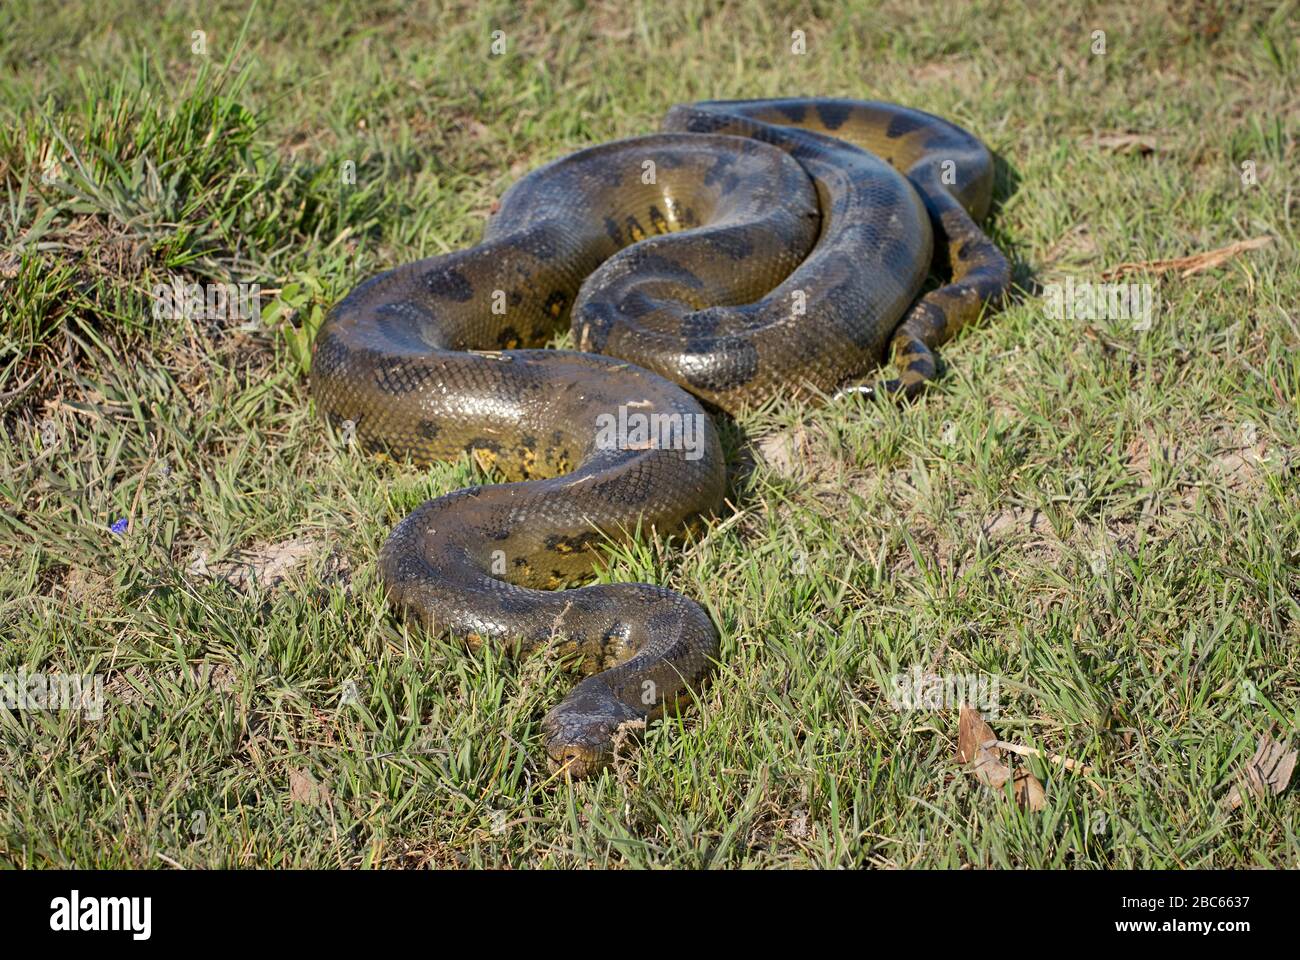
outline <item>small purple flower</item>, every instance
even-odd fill
[[[129,522],[127,518],[121,518],[111,523],[110,530],[114,533],[120,535],[125,533],[128,528]]]

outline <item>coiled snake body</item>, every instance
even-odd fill
[[[312,379],[317,406],[337,425],[350,421],[361,444],[423,461],[453,459],[468,451],[488,460],[512,482],[468,488],[425,503],[397,525],[380,552],[380,568],[391,601],[437,629],[478,643],[559,644],[589,674],[542,722],[547,755],[573,775],[589,774],[609,762],[616,732],[679,707],[706,678],[719,653],[718,630],[698,603],[660,586],[620,583],[555,590],[591,574],[599,545],[649,529],[670,533],[721,504],[726,473],[717,434],[699,399],[730,413],[779,394],[822,398],[842,390],[909,397],[935,375],[934,348],[1003,295],[1009,282],[1007,261],[978,227],[990,204],[994,168],[986,147],[961,128],[920,111],[884,103],[822,99],[701,102],[671,109],[660,133],[591,147],[542,167],[508,190],[478,246],[391,269],[364,282],[332,309],[315,343]],[[919,297],[937,237],[951,269],[951,282]],[[877,384],[845,385],[887,357],[899,367],[896,378]],[[568,319],[581,352],[538,350]]]

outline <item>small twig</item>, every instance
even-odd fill
[[[128,515],[128,531],[135,533],[135,518],[142,494],[149,477],[149,472],[155,460],[158,447],[158,440],[156,434],[152,439],[151,451],[143,471],[141,479],[134,496],[131,508]]]
[[[1054,754],[1045,754],[1034,748],[994,739],[989,745],[1025,757],[1039,757],[1061,765],[1070,770],[1077,770],[1081,773],[1088,774],[1093,773],[1093,768],[1080,761]]]
[[[1175,270],[1180,271],[1180,278],[1186,278],[1204,270],[1217,266],[1243,252],[1260,248],[1271,243],[1273,238],[1266,235],[1235,243],[1210,251],[1185,257],[1141,262],[1126,262],[1103,272],[1102,279],[1111,280],[1129,273],[1161,273]]]

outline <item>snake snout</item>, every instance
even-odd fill
[[[591,677],[579,684],[569,696],[546,715],[542,724],[545,745],[552,768],[575,778],[591,776],[612,763],[615,740],[621,725],[642,719],[635,709],[616,698],[598,677]]]
[[[553,772],[563,773],[575,779],[592,776],[610,764],[610,757],[594,749],[572,744],[565,745],[548,745],[547,749],[549,765]]]
[[[549,714],[543,726],[546,731],[545,743],[550,769],[555,772],[561,772],[573,778],[582,778],[594,775],[611,763],[613,756],[613,737],[599,729],[584,731],[567,728],[561,723],[559,727]]]

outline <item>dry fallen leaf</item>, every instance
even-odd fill
[[[1041,811],[1046,805],[1045,791],[1040,781],[1026,768],[1022,768],[1016,772],[1014,782],[1014,794],[1018,805],[1031,811]]]
[[[328,802],[329,798],[329,791],[315,780],[310,773],[290,767],[289,774],[289,791],[290,797],[293,801],[315,806]]]
[[[1001,789],[1011,776],[1010,768],[999,760],[1000,751],[995,752],[990,745],[998,739],[976,710],[963,705],[959,715],[958,762],[972,766],[971,772],[977,779],[996,789]]]
[[[1035,812],[1045,807],[1045,792],[1041,784],[1026,767],[1013,773],[1010,766],[1001,759],[1003,752],[997,745],[998,738],[976,710],[967,705],[960,708],[957,762],[970,766],[970,772],[979,780],[999,792],[1014,777],[1013,791],[1017,802],[1021,807]]]
[[[256,584],[268,588],[277,585],[320,548],[311,538],[297,538],[238,553],[229,561],[209,565],[206,551],[198,552],[186,570],[191,576],[222,580],[241,590]]]
[[[1111,280],[1129,273],[1160,273],[1177,270],[1181,271],[1180,277],[1185,278],[1219,265],[1241,253],[1268,245],[1273,241],[1271,236],[1261,236],[1202,253],[1173,259],[1123,263],[1102,273],[1102,279]]]
[[[1256,752],[1245,767],[1245,786],[1260,797],[1271,791],[1274,795],[1280,794],[1288,785],[1297,762],[1297,750],[1287,750],[1287,743],[1273,740],[1269,734],[1263,734],[1259,739]],[[1226,805],[1233,809],[1240,807],[1244,801],[1240,782],[1233,787],[1225,798]]]
[[[957,761],[965,765],[975,760],[983,744],[996,739],[991,729],[975,709],[962,705],[959,714],[959,730],[957,754]]]

